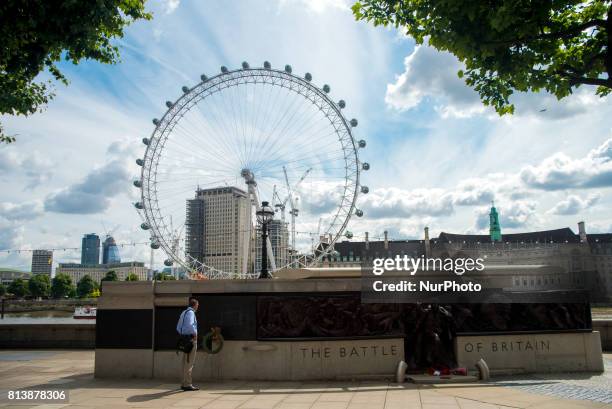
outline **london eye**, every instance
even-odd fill
[[[166,102],[167,111],[158,119],[153,119],[154,129],[150,137],[143,138],[145,149],[143,157],[136,160],[141,169],[140,178],[133,182],[140,191],[140,200],[134,204],[142,218],[141,228],[149,232],[153,249],[161,248],[167,255],[164,265],[182,269],[192,278],[245,278],[257,276],[257,226],[254,215],[266,200],[275,211],[277,233],[267,245],[272,270],[316,265],[323,257],[332,255],[335,241],[352,236],[347,227],[352,216],[362,217],[363,213],[356,205],[359,194],[369,192],[360,182],[360,173],[371,166],[360,160],[359,154],[367,142],[354,138],[357,119],[347,119],[342,112],[348,107],[344,100],[331,100],[329,84],[318,87],[312,83],[312,74],[296,75],[289,65],[277,70],[266,61],[262,67],[251,67],[245,61],[239,69],[221,68],[220,73],[210,77],[203,75],[195,86],[183,86],[179,99]]]

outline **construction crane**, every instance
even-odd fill
[[[288,194],[287,198],[283,201],[281,209],[282,212],[281,217],[284,222],[284,208],[288,200],[291,208],[290,212],[291,218],[291,247],[294,252],[295,250],[295,219],[297,216],[299,211],[293,197],[293,193],[290,185],[288,176],[287,171],[285,166],[283,166],[283,170]],[[313,168],[308,168],[302,176],[294,186],[295,191]]]

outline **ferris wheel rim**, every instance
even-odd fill
[[[173,261],[192,271],[194,266],[190,262],[196,262],[201,265],[203,273],[209,278],[224,278],[235,274],[222,271],[197,260],[188,260],[188,255],[183,256],[172,249],[172,240],[167,238],[174,233],[168,228],[158,204],[156,184],[157,168],[165,145],[174,128],[185,114],[200,102],[213,95],[227,88],[250,84],[267,84],[284,88],[301,96],[321,110],[332,126],[345,154],[344,161],[346,165],[345,180],[342,195],[332,220],[324,234],[332,236],[325,246],[320,246],[311,259],[304,262],[305,267],[314,264],[333,251],[333,246],[342,236],[355,210],[360,187],[360,164],[358,152],[359,148],[352,133],[352,125],[340,111],[343,107],[332,101],[327,94],[330,90],[321,89],[312,84],[308,78],[301,78],[287,70],[283,71],[269,67],[250,67],[234,70],[224,70],[220,73],[209,78],[202,76],[202,81],[190,88],[183,87],[183,94],[173,103],[167,103],[168,108],[160,120],[154,120],[155,126],[146,148],[140,175],[140,186],[143,216],[152,231],[151,239],[156,242]],[[249,276],[244,271],[240,276]]]

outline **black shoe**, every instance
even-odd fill
[[[200,389],[200,388],[196,386],[191,385],[189,386],[183,386],[180,388],[184,391],[196,391]]]

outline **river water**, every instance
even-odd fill
[[[0,325],[5,324],[94,324],[96,319],[74,319],[72,312],[49,310],[51,311],[37,311],[17,313],[5,313],[4,318],[0,320]]]

